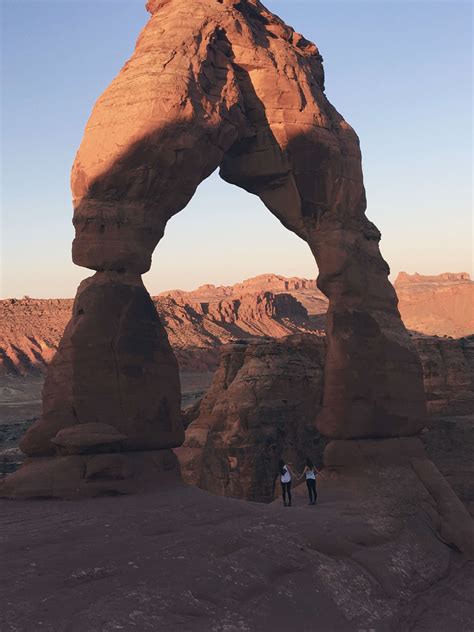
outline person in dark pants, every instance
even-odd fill
[[[291,486],[291,482],[292,478],[291,471],[288,465],[280,458],[278,465],[279,472],[284,506],[292,506]],[[288,498],[288,504],[287,501],[287,496]]]
[[[316,476],[320,474],[320,470],[316,468],[310,458],[307,458],[305,467],[301,476],[301,478],[304,476],[306,480],[307,490],[308,488],[309,502],[310,505],[315,505],[317,500]]]

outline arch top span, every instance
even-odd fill
[[[330,298],[326,329],[328,338],[323,409],[316,422],[322,433],[335,439],[416,435],[426,423],[421,365],[399,316],[396,294],[388,280],[389,270],[379,251],[380,232],[365,216],[366,202],[358,137],[325,96],[322,59],[316,46],[281,21],[257,0],[149,0],[150,20],[141,33],[132,57],[95,104],[73,167],[74,228],[73,261],[97,272],[79,288],[74,313],[45,384],[43,417],[23,439],[22,448],[32,456],[51,452],[51,438],[63,427],[103,420],[127,436],[132,450],[178,446],[184,436],[180,425],[178,369],[167,338],[139,276],[150,268],[152,252],[164,234],[167,221],[187,205],[200,183],[219,167],[223,179],[259,196],[270,211],[288,228],[308,243],[319,266],[318,286]],[[94,387],[94,371],[101,376],[101,390]]]

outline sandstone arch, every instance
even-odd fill
[[[327,320],[328,347],[323,411],[316,421],[321,432],[332,438],[386,437],[417,434],[426,423],[421,366],[397,310],[397,297],[388,279],[389,270],[379,251],[380,232],[365,216],[366,203],[358,137],[324,95],[324,73],[318,49],[265,8],[258,0],[150,0],[147,6],[152,16],[140,35],[133,56],[96,103],[74,164],[72,178],[76,235],[73,246],[73,262],[97,272],[79,287],[73,315],[46,380],[43,417],[22,439],[22,449],[31,457],[52,454],[52,439],[61,428],[88,423],[106,423],[125,435],[124,450],[154,450],[177,446],[184,440],[179,411],[180,396],[177,364],[140,276],[150,268],[152,252],[162,237],[168,220],[188,203],[200,183],[219,167],[222,178],[257,195],[285,226],[309,243],[320,269],[318,285],[331,301]]]

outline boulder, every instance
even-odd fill
[[[73,426],[61,430],[50,440],[57,448],[60,455],[68,455],[118,451],[127,437],[125,434],[120,434],[114,427],[107,424],[93,423],[87,423]]]

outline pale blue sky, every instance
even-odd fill
[[[472,270],[472,6],[470,2],[353,1],[267,0],[266,5],[318,46],[325,60],[327,96],[361,136],[369,216],[383,232],[382,251],[395,275],[399,270],[424,273]],[[2,11],[2,262],[1,296],[73,297],[77,284],[91,272],[74,266],[69,259],[72,234],[69,171],[92,105],[131,54],[137,35],[147,19],[143,0],[0,0]],[[257,199],[220,181],[216,174],[202,184],[191,204],[169,223],[166,234],[155,254],[152,269],[144,280],[152,293],[172,288],[190,289],[202,283],[231,283],[265,272],[315,277],[316,268],[306,244],[285,230]]]

